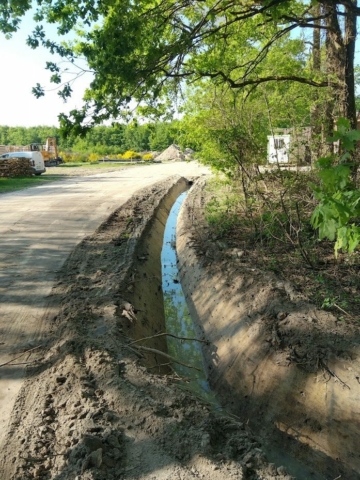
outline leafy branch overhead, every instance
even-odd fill
[[[354,1],[313,1],[309,4],[302,1],[276,0],[255,1],[219,0],[107,0],[74,2],[70,0],[7,0],[0,5],[0,29],[8,36],[19,28],[21,17],[35,4],[34,17],[38,25],[27,40],[32,49],[41,45],[73,63],[77,57],[84,57],[95,76],[84,98],[85,118],[90,117],[92,124],[100,123],[105,119],[117,117],[132,98],[156,108],[164,95],[172,99],[184,86],[206,79],[217,85],[227,85],[232,89],[251,91],[259,85],[271,82],[296,82],[318,88],[333,88],[338,91],[343,105],[342,115],[354,121],[352,94],[353,65],[344,58],[352,55],[355,19],[360,12]],[[272,50],[283,43],[294,29],[318,29],[328,33],[327,43],[340,59],[341,74],[337,75],[331,69],[314,71],[306,67],[306,58],[300,59],[303,63],[300,69],[279,62],[270,67],[263,67]],[[75,31],[78,39],[71,46],[54,39],[48,39],[42,26],[44,21],[57,25],[59,37]],[[61,71],[52,69],[51,82],[58,85],[62,83]],[[65,100],[72,92],[68,84],[60,94]],[[67,120],[67,125],[78,122],[82,114]],[[41,87],[36,85],[34,92],[38,96],[43,94]],[[345,29],[340,26],[345,18]]]

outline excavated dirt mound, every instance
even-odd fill
[[[55,480],[106,479],[230,479],[291,479],[284,468],[267,462],[260,444],[248,430],[247,426],[234,417],[215,410],[184,389],[185,381],[174,375],[161,375],[162,352],[166,352],[166,344],[157,337],[140,345],[134,341],[164,331],[159,260],[155,259],[161,247],[164,223],[174,199],[189,186],[187,180],[176,176],[140,192],[116,212],[91,236],[83,240],[68,259],[61,271],[49,301],[47,320],[49,327],[46,341],[29,351],[26,381],[17,399],[0,459],[1,480],[51,479]]]
[[[238,416],[264,439],[271,458],[283,462],[297,478],[344,479],[355,480],[360,478],[359,428],[360,424],[360,331],[358,322],[340,321],[331,314],[315,307],[288,282],[280,281],[274,274],[262,272],[253,266],[241,249],[227,248],[226,244],[216,244],[210,238],[208,225],[204,218],[204,206],[208,196],[202,180],[192,189],[182,209],[178,223],[177,240],[180,275],[192,317],[196,320],[200,336],[210,343],[204,349],[210,384],[224,407]]]

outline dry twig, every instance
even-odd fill
[[[187,368],[194,369],[201,372],[201,370],[196,367],[186,364],[163,352],[157,349],[141,346],[135,345],[134,348],[147,352],[157,354],[169,359],[173,362],[181,365],[186,367]]]
[[[161,333],[151,336],[142,338],[131,342],[129,345],[132,345],[141,341],[145,341],[146,340],[155,338],[163,336],[168,336],[177,339],[187,341],[196,341],[202,343],[209,344],[209,342],[205,340],[201,340],[196,338],[186,337],[180,337],[170,333],[168,333],[164,332],[166,333]]]
[[[329,368],[322,360],[320,360],[320,364],[330,375],[338,380],[342,385],[346,387],[350,390],[349,384],[348,386],[344,381],[343,381],[332,371]]]
[[[351,315],[335,303],[332,305],[337,308],[337,309],[351,318],[352,318],[352,315]]]
[[[42,345],[40,345],[31,349],[27,350],[20,355],[16,357],[9,361],[2,364],[0,364],[0,368],[1,367],[11,364],[14,360],[16,360],[21,357],[27,353],[31,352],[42,347]]]

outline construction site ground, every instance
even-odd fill
[[[315,310],[288,285],[247,265],[238,252],[215,248],[206,234],[206,224],[201,213],[206,196],[201,178],[210,172],[194,163],[183,162],[122,171],[82,177],[2,196],[1,227],[1,346],[0,377],[1,448],[0,469],[2,479],[108,479],[238,479],[267,480],[359,478],[359,455],[355,448],[358,423],[359,380],[358,349],[360,337],[355,326],[342,327],[327,313]],[[186,379],[179,378],[168,364],[166,345],[159,255],[164,225],[173,201],[191,182],[196,182],[181,213],[178,236],[179,268],[186,296],[201,338],[208,343],[204,350],[211,385],[219,399],[219,405],[211,405],[188,391]],[[297,361],[288,362],[290,343],[297,348]],[[308,369],[300,369],[300,353]],[[320,370],[311,370],[317,357]]]

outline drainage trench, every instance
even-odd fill
[[[161,200],[151,220],[143,231],[135,249],[134,260],[120,292],[124,298],[134,306],[136,321],[129,320],[127,327],[129,337],[137,341],[137,345],[144,346],[147,350],[141,351],[143,363],[154,373],[171,373],[174,368],[180,376],[188,380],[183,385],[219,408],[214,393],[210,390],[203,368],[202,348],[199,342],[168,338],[162,333],[166,332],[178,337],[196,338],[194,325],[189,313],[185,297],[182,290],[178,273],[175,244],[177,218],[182,203],[186,197],[189,183],[186,179],[180,179]],[[313,471],[312,467],[308,467],[282,451],[268,444],[264,449],[269,459],[276,463],[285,465],[289,472],[301,480],[309,479],[316,480],[323,478]],[[170,356],[192,368],[189,368],[171,361]]]
[[[161,254],[162,274],[162,285],[165,317],[166,331],[175,337],[168,336],[167,341],[168,353],[179,362],[172,365],[175,371],[183,377],[187,378],[189,388],[203,398],[212,403],[216,402],[215,397],[209,386],[206,378],[200,342],[195,340],[197,336],[192,319],[190,315],[185,297],[181,286],[177,264],[176,243],[176,228],[178,215],[181,207],[187,195],[186,191],[178,197],[170,211],[165,227],[163,245]]]
[[[185,378],[184,387],[188,388],[209,402],[217,404],[215,397],[208,384],[206,379],[200,341],[178,339],[161,334],[166,332],[177,337],[188,338],[196,338],[195,330],[180,283],[177,266],[175,241],[177,217],[191,183],[183,178],[172,187],[160,202],[154,213],[153,217],[143,232],[135,250],[134,261],[125,281],[126,290],[122,291],[122,295],[128,302],[134,306],[136,321],[128,320],[127,329],[130,337],[137,341],[137,346],[141,346],[141,352],[144,364],[155,373],[171,373],[174,369],[180,377]],[[176,359],[178,363],[172,361],[168,356]],[[164,356],[157,352],[164,352]],[[120,316],[121,309],[117,312]]]

